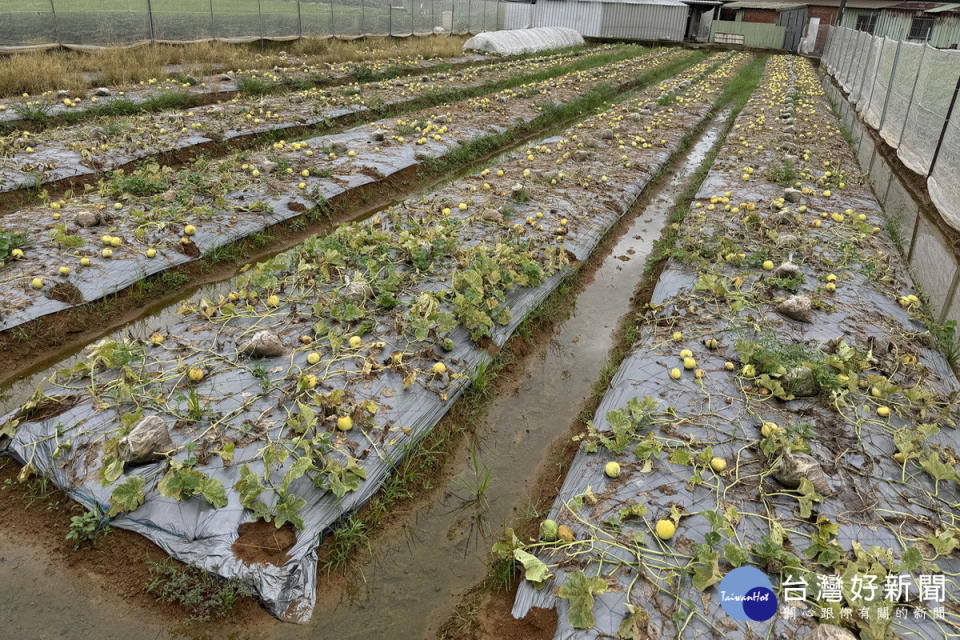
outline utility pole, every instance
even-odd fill
[[[839,26],[842,24],[842,19],[846,6],[847,0],[840,0],[840,4],[838,10],[836,20],[836,25]]]
[[[151,44],[155,42],[155,34],[154,17],[153,17],[151,0],[147,0],[147,5],[149,24],[149,30]]]
[[[50,6],[53,19],[55,35],[58,45],[62,46],[62,43],[59,31],[58,21],[54,3],[54,0],[50,0]]]

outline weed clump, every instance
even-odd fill
[[[251,591],[237,578],[225,579],[194,567],[181,565],[167,559],[162,562],[149,562],[150,579],[146,585],[147,591],[163,602],[177,604],[189,612],[192,620],[205,621],[215,618],[225,618],[231,614],[238,600],[251,595]]]

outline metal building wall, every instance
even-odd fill
[[[877,36],[883,36],[898,40],[904,40],[908,36],[912,20],[912,16],[906,13],[887,11],[882,11],[877,22],[877,28],[873,34]]]
[[[938,18],[934,25],[929,43],[934,47],[943,48],[948,48],[954,45],[960,46],[960,16],[954,15],[945,15]]]
[[[841,26],[852,29],[856,28],[857,19],[862,15],[869,15],[875,12],[876,10],[866,9],[845,8],[841,21]],[[878,17],[878,23],[880,18]]]
[[[573,28],[586,37],[634,40],[654,40],[683,41],[688,9],[685,5],[649,4],[618,2],[540,0],[535,4],[502,3],[506,6],[504,29],[553,26]]]
[[[602,21],[602,3],[596,2],[552,2],[544,0],[539,0],[533,7],[533,15],[532,26],[537,27],[555,26],[573,28],[586,37],[600,37]]]
[[[911,18],[905,13],[881,10],[878,15],[873,35],[879,37],[887,37],[898,40],[904,39],[909,32]],[[845,9],[840,26],[856,30],[857,18],[862,15],[870,15],[877,10],[859,9]]]
[[[603,3],[603,16],[600,37],[611,38],[649,40],[683,41],[688,8],[679,6],[644,4]]]
[[[711,24],[711,42],[716,41],[715,37],[717,33],[735,34],[744,36],[744,46],[762,48],[779,49],[783,47],[786,28],[782,26],[765,23],[740,22],[732,21],[715,21]]]
[[[533,28],[533,4],[516,2],[503,2],[502,4],[504,19],[503,24],[503,28],[508,30],[529,28]]]

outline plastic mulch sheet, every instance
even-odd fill
[[[866,637],[940,638],[956,632],[958,554],[953,506],[959,497],[955,466],[956,395],[960,385],[913,312],[912,282],[893,243],[870,225],[882,224],[882,210],[864,185],[826,197],[815,187],[796,203],[775,203],[784,189],[773,182],[740,181],[739,135],[764,107],[759,99],[739,116],[740,130],[730,135],[683,225],[672,257],[657,283],[637,341],[612,380],[548,517],[570,530],[555,542],[506,541],[494,550],[509,553],[527,569],[512,610],[520,618],[533,607],[556,608],[559,621],[555,638],[567,640],[607,637],[806,637],[819,620],[855,629]],[[771,580],[781,608],[772,618],[755,622],[736,619],[721,609],[720,579],[739,566],[754,566]],[[807,125],[818,131],[833,119],[808,65],[795,59],[791,70],[805,81],[805,98],[817,104]],[[880,614],[887,596],[876,597],[884,583],[905,575],[911,597],[892,596],[908,615]],[[775,311],[776,304],[795,290],[817,301],[805,322]],[[851,176],[857,165],[851,150],[830,143],[831,168]],[[944,576],[946,596],[916,589],[925,573]],[[815,466],[793,475],[782,473],[787,459],[804,451]],[[878,578],[874,597],[856,587],[855,576]],[[673,522],[676,530],[664,540],[653,534],[657,519]],[[724,208],[723,193],[740,213],[745,203],[757,203],[756,213],[735,215]],[[765,259],[793,265],[783,272],[760,267]],[[842,576],[834,598],[821,577]],[[795,600],[785,600],[785,576],[793,580]],[[777,159],[774,155],[746,161],[761,168]],[[945,620],[925,614],[944,602]],[[806,384],[800,376],[786,366],[811,370]],[[786,102],[767,116],[791,112]],[[695,361],[687,371],[681,348]],[[609,460],[620,463],[613,474],[605,470]]]
[[[15,131],[0,139],[0,191],[12,191],[57,181],[92,177],[146,158],[186,151],[195,153],[212,144],[237,143],[242,139],[267,133],[294,135],[310,127],[336,125],[372,108],[396,108],[415,101],[424,95],[478,87],[499,80],[506,73],[521,75],[541,72],[568,64],[580,51],[535,58],[505,61],[497,65],[474,65],[465,69],[420,76],[416,75],[351,85],[288,91],[268,96],[238,96],[228,101],[185,109],[173,109],[127,117],[102,117],[66,127],[50,127],[40,132]],[[52,110],[63,106],[59,103],[53,103]]]
[[[462,66],[486,61],[490,59],[478,53],[454,57],[435,59],[405,58],[390,60],[335,65],[341,70],[334,70],[334,65],[311,63],[309,59],[287,58],[284,67],[277,66],[262,71],[252,70],[227,74],[223,73],[195,78],[195,82],[186,86],[175,79],[162,79],[155,83],[101,87],[70,91],[67,95],[72,102],[69,106],[62,101],[63,96],[51,91],[41,95],[21,96],[0,98],[0,122],[16,123],[24,120],[25,107],[41,108],[46,117],[55,117],[89,108],[103,107],[119,101],[141,104],[158,97],[172,93],[185,93],[196,97],[235,92],[240,88],[238,83],[244,79],[260,79],[268,84],[279,83],[293,83],[299,80],[311,81],[321,74],[327,82],[338,83],[352,78],[359,68],[371,69],[375,72],[388,66],[405,66],[429,73],[433,67]],[[107,89],[106,96],[102,90]],[[342,69],[353,66],[348,70]]]
[[[112,197],[94,192],[67,202],[60,210],[65,230],[86,242],[79,252],[93,260],[88,267],[80,267],[77,256],[65,256],[62,248],[52,242],[37,242],[27,250],[29,259],[6,264],[2,280],[11,290],[1,307],[0,328],[5,329],[117,292],[148,276],[191,261],[229,243],[300,215],[324,202],[445,155],[473,139],[502,133],[509,126],[531,121],[539,115],[543,89],[551,87],[553,100],[570,101],[587,88],[619,79],[625,84],[647,69],[675,60],[683,51],[662,49],[637,57],[491,95],[445,106],[462,112],[455,122],[443,113],[443,107],[419,114],[456,130],[421,138],[394,134],[409,127],[405,118],[391,118],[355,127],[344,132],[282,145],[279,149],[247,154],[245,171],[235,158],[228,158],[203,169],[206,182],[220,186],[228,192],[221,197],[202,187],[185,197],[198,215],[192,253],[181,250],[179,231],[182,224],[163,221],[182,205],[175,194],[171,204],[162,193],[127,201],[108,226],[125,241],[109,260],[99,258],[99,241],[108,224],[78,229],[71,223],[80,213],[92,211],[105,218],[112,213]],[[36,232],[38,220],[50,210],[38,209],[6,214],[3,226],[13,231]],[[174,178],[159,168],[142,179],[162,183]],[[56,276],[56,265],[65,262],[76,266],[68,277]],[[45,285],[39,290],[30,287],[31,278],[42,275]],[[197,187],[189,167],[177,175]],[[264,169],[264,176],[248,177],[254,166]],[[298,168],[296,173],[281,172],[281,163]],[[158,253],[152,259],[145,255],[146,247],[154,247]],[[298,175],[306,166],[310,169],[308,178]],[[411,121],[419,115],[406,114]]]
[[[502,345],[528,313],[554,289],[568,270],[568,256],[582,261],[632,203],[689,129],[705,116],[725,80],[747,58],[744,54],[719,54],[554,137],[502,158],[494,170],[460,179],[427,197],[410,199],[363,222],[340,227],[246,271],[232,282],[180,306],[180,317],[145,340],[108,339],[88,347],[86,360],[56,375],[45,391],[3,419],[3,452],[20,460],[26,470],[47,474],[77,500],[110,515],[112,525],[142,533],[176,558],[249,585],[274,615],[292,620],[309,619],[314,603],[319,542],[338,522],[371,497],[411,445],[428,433],[466,387],[473,372],[490,359],[487,345]],[[297,529],[295,544],[274,562],[245,562],[236,554],[240,526],[260,518]],[[124,433],[150,415],[159,417],[172,441],[166,459],[124,465]],[[273,334],[271,355],[252,350],[247,342],[263,330]],[[646,126],[658,120],[662,139],[641,144]],[[662,107],[656,102],[663,93],[682,92],[685,101]],[[618,139],[624,149],[608,149]]]

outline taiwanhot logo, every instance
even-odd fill
[[[721,605],[724,611],[734,619],[748,621],[765,621],[771,618],[777,611],[778,603],[770,581],[764,573],[753,567],[740,567],[732,570],[723,578],[719,585],[719,592]]]

